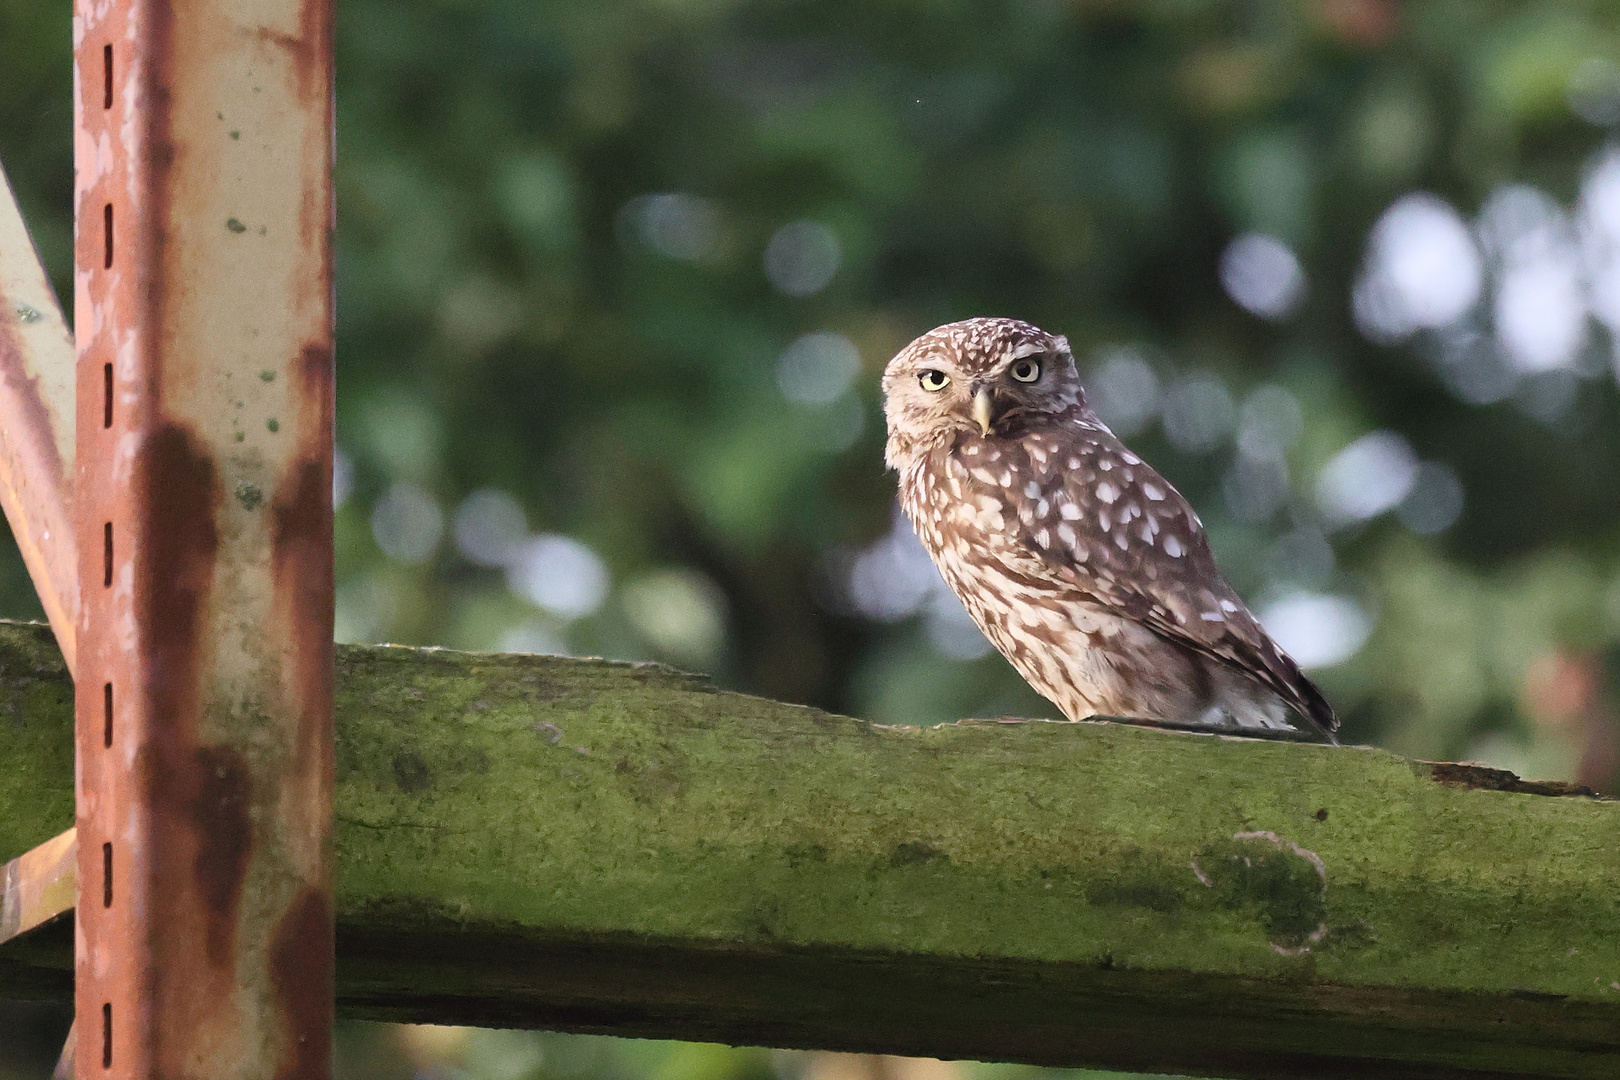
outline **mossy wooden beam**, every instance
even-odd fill
[[[339,1009],[345,1015],[1251,1077],[1620,1077],[1620,804],[1514,783],[1507,774],[1409,762],[1380,751],[1244,741],[1099,724],[971,723],[924,729],[881,726],[716,690],[702,679],[648,666],[395,648],[338,650]],[[67,679],[44,627],[0,626],[0,859],[59,834],[71,819],[71,717]],[[70,935],[60,924],[0,945],[0,996],[68,998]]]

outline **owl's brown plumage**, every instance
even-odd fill
[[[1302,716],[1330,739],[1338,721],[1320,691],[1268,635],[1220,573],[1196,513],[1175,489],[1115,436],[1087,406],[1067,340],[1011,319],[974,319],[942,326],[916,339],[892,360],[884,373],[889,465],[899,472],[901,504],[946,580],[980,628],[1029,683],[1075,720],[1099,715],[1215,730],[1284,733],[1299,730],[1289,714]]]

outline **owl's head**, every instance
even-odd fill
[[[999,318],[977,318],[940,326],[915,339],[888,363],[883,379],[891,461],[909,450],[960,430],[984,437],[1016,437],[1041,420],[1072,414],[1084,407],[1084,396],[1067,339],[1022,321]]]

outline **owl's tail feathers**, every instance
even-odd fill
[[[1301,680],[1305,689],[1309,691],[1303,715],[1316,727],[1328,743],[1335,746],[1339,745],[1335,733],[1339,725],[1339,721],[1331,706],[1316,685],[1302,676]]]
[[[1216,678],[1216,689],[1213,704],[1187,726],[1202,729],[1231,727],[1232,733],[1254,737],[1283,738],[1293,741],[1324,741],[1332,745],[1338,745],[1333,733],[1338,724],[1332,710],[1319,690],[1288,661],[1268,668],[1262,676],[1252,669],[1245,671],[1218,668],[1210,673]]]
[[[1331,705],[1321,691],[1290,659],[1288,665],[1292,677],[1288,681],[1288,704],[1315,727],[1328,743],[1335,746],[1339,745],[1335,733],[1340,723]]]
[[[1300,669],[1297,663],[1269,638],[1263,644],[1261,651],[1265,661],[1263,665],[1263,680],[1277,692],[1289,709],[1297,713],[1331,745],[1340,745],[1334,734],[1340,723],[1332,707],[1322,692]]]

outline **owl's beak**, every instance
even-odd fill
[[[974,395],[972,403],[972,418],[980,427],[983,435],[987,436],[991,433],[992,421],[992,406],[991,391],[989,387],[980,387]]]

